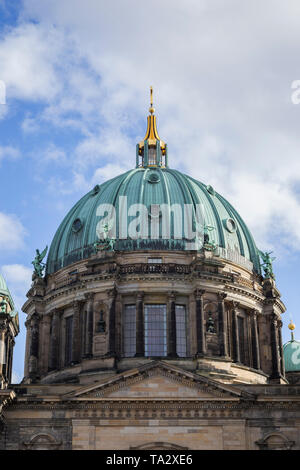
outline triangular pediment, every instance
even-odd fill
[[[182,369],[162,361],[152,361],[152,362],[135,369],[124,372],[97,384],[83,387],[72,394],[68,394],[68,398],[92,400],[97,399],[152,399],[173,400],[181,399],[218,400],[239,400],[244,394],[238,387],[220,383],[211,379]]]

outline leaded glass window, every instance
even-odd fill
[[[167,336],[166,313],[166,305],[154,304],[146,304],[144,310],[145,344],[145,356],[167,356]]]
[[[183,305],[176,305],[176,311],[175,309],[176,317],[176,347],[177,353],[179,357],[185,357],[187,354],[186,331],[186,307]]]
[[[123,325],[123,355],[126,357],[133,357],[136,352],[136,305],[126,305],[124,310]]]
[[[150,148],[148,151],[148,164],[151,165],[156,165],[156,149]]]

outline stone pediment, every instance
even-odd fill
[[[238,387],[220,383],[211,379],[179,368],[162,361],[152,361],[152,362],[135,369],[124,372],[97,384],[86,386],[65,396],[69,399],[84,399],[88,400],[103,399],[149,399],[176,400],[180,399],[207,400],[238,400],[242,398],[254,398],[249,394],[241,391]]]

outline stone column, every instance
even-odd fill
[[[10,362],[10,354],[11,342],[11,338],[10,333],[7,333],[6,342],[6,357],[5,372],[5,376],[8,384],[9,382],[9,378],[10,372],[9,368]]]
[[[6,326],[6,320],[2,321],[0,321],[0,389],[4,388],[5,386],[5,376],[4,378],[5,370],[6,353],[5,348],[5,340],[7,327]]]
[[[169,293],[168,304],[168,342],[167,346],[168,356],[171,357],[178,357],[177,352],[176,326],[176,306],[175,301],[176,297],[175,292],[171,292]]]
[[[39,344],[39,316],[36,312],[32,315],[31,320],[31,340],[30,344],[29,363],[29,377],[34,380],[38,374],[38,370],[37,366],[38,362]]]
[[[282,334],[282,326],[283,324],[281,320],[278,320],[277,324],[278,326],[278,343],[280,359],[280,366],[281,374],[284,378],[285,374],[285,370],[284,357],[283,351]]]
[[[257,319],[258,313],[255,309],[253,312],[252,334],[252,340],[253,360],[253,364],[254,368],[259,370],[261,368],[260,359],[260,353],[259,344]]]
[[[220,355],[226,358],[228,358],[228,351],[227,330],[227,315],[225,309],[225,299],[228,295],[223,292],[219,292],[218,295],[218,315],[219,333]]]
[[[74,301],[73,304],[73,313],[72,334],[72,350],[71,363],[72,365],[76,364],[80,362],[81,343],[80,328],[80,302],[78,301]]]
[[[26,377],[27,378],[29,374],[29,357],[31,337],[30,322],[29,318],[27,318],[25,322],[26,332],[26,339],[25,352],[24,371],[24,377]]]
[[[196,355],[199,356],[205,355],[207,351],[206,341],[205,328],[204,318],[203,297],[205,291],[197,289],[195,292],[196,306],[196,329],[197,347],[197,351]]]
[[[271,378],[280,378],[281,374],[280,373],[280,367],[279,350],[277,324],[277,317],[275,313],[274,312],[271,316],[271,340],[272,362],[272,374]]]
[[[88,358],[92,357],[93,353],[93,333],[94,313],[93,306],[94,294],[92,293],[86,296],[88,300],[87,308],[86,321],[86,330],[85,345],[84,358]]]
[[[109,312],[109,331],[108,333],[109,335],[108,354],[114,356],[116,355],[116,299],[117,293],[116,288],[109,292],[111,296]]]
[[[15,341],[12,337],[10,340],[10,346],[9,363],[9,370],[8,379],[9,383],[11,383],[12,373],[13,356],[13,352],[15,344]]]
[[[232,319],[232,331],[233,351],[233,358],[234,362],[240,362],[240,351],[239,336],[238,327],[237,314],[237,310],[239,306],[239,302],[233,302]]]
[[[55,370],[59,368],[59,357],[60,335],[60,330],[61,332],[60,323],[60,314],[59,310],[55,309],[52,313],[51,326],[50,348],[49,359],[49,370]]]
[[[144,331],[144,322],[143,301],[144,293],[142,292],[138,292],[136,298],[136,352],[135,356],[138,357],[143,357],[145,354]]]

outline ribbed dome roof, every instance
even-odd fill
[[[101,218],[96,213],[99,204],[112,204],[116,210],[116,222],[117,232],[115,250],[147,250],[152,249],[181,250],[186,249],[185,241],[176,239],[174,235],[174,224],[171,224],[170,239],[126,239],[122,240],[118,238],[119,216],[119,196],[127,196],[127,208],[134,204],[144,204],[150,212],[151,204],[178,204],[182,207],[186,204],[191,204],[194,208],[198,204],[203,204],[205,224],[215,228],[210,233],[211,240],[219,246],[218,250],[221,257],[230,259],[260,273],[260,265],[258,252],[250,232],[238,213],[223,197],[208,186],[176,170],[157,167],[144,167],[131,170],[97,186],[83,197],[68,213],[55,234],[49,251],[47,263],[47,274],[52,273],[78,260],[88,258],[94,251],[94,244],[97,240],[96,227]],[[128,216],[128,223],[137,216]]]

